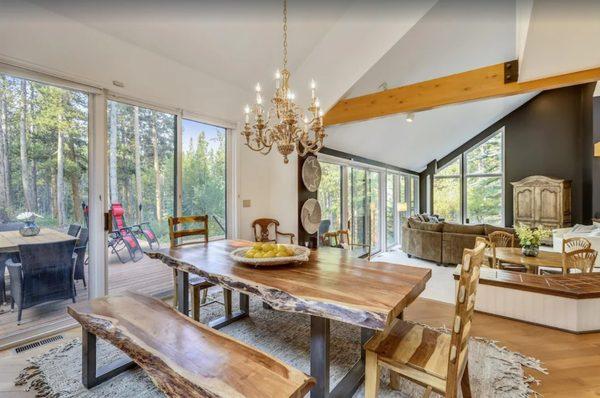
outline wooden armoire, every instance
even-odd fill
[[[543,176],[529,176],[517,182],[512,182],[513,187],[514,219],[514,225],[524,224],[533,227],[542,225],[548,228],[561,228],[570,226],[571,222],[571,181]]]

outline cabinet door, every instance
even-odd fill
[[[534,189],[531,187],[515,187],[514,192],[514,208],[515,222],[531,223],[535,220],[534,195]]]
[[[546,186],[535,188],[536,214],[536,218],[541,224],[548,225],[559,225],[561,218],[561,191],[560,187]]]

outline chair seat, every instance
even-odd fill
[[[190,275],[189,279],[189,283],[191,287],[196,288],[200,288],[200,289],[204,288],[208,288],[213,286],[215,285],[211,283],[204,278],[197,275]]]
[[[393,366],[399,367],[405,365],[421,371],[446,381],[451,336],[414,323],[396,319],[386,330],[377,334],[365,344],[365,349],[376,353],[380,362],[385,362]]]

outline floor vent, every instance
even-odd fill
[[[19,354],[20,353],[33,349],[40,347],[44,345],[52,343],[63,339],[65,338],[61,335],[58,335],[39,340],[25,345],[21,346],[15,348],[15,353]]]

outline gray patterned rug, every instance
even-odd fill
[[[80,380],[81,362],[81,343],[78,339],[55,348],[40,356],[29,359],[31,365],[22,372],[15,383],[36,391],[38,397],[53,398],[63,397],[136,398],[164,397],[140,369],[128,371],[88,391],[82,385]],[[227,326],[222,331],[271,354],[309,374],[309,317],[302,315],[263,309],[260,301],[251,299],[251,317]],[[473,396],[490,398],[529,397],[533,392],[530,387],[536,380],[525,375],[524,368],[545,372],[539,361],[508,350],[490,341],[475,338],[470,341],[469,354],[471,381]],[[359,357],[359,328],[338,322],[332,322],[331,383],[335,384]],[[383,371],[380,397],[422,397],[423,388],[406,380],[399,391],[389,389],[389,375]],[[99,366],[111,362],[124,355],[108,344],[100,341],[98,349]],[[216,304],[202,307],[202,322],[221,316],[223,306]],[[361,388],[354,397],[365,396]]]

